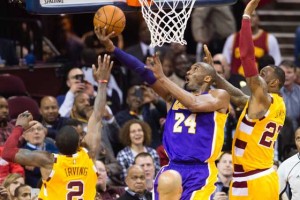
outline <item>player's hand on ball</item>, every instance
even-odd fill
[[[113,32],[112,32],[108,34],[107,33],[107,28],[105,27],[101,29],[100,27],[95,27],[95,31],[94,29],[96,35],[102,45],[103,44],[105,47],[106,51],[111,52],[113,52],[115,48],[114,44],[113,43],[110,38],[112,38],[113,37],[115,33]]]

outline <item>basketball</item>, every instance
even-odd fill
[[[107,34],[111,33],[113,31],[115,32],[115,36],[119,35],[124,29],[126,24],[126,19],[124,14],[122,10],[119,8],[115,6],[109,5],[105,6],[104,6],[97,10],[97,12],[95,13],[93,21],[94,27],[98,27],[103,28],[106,26],[107,30]]]

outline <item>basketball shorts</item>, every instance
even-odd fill
[[[279,200],[279,182],[277,173],[275,172],[273,168],[272,168],[256,173],[246,172],[242,174],[237,174],[239,175],[234,174],[233,181],[231,182],[229,194],[229,199],[232,200]]]

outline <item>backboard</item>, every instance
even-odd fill
[[[43,14],[47,15],[52,14],[64,14],[87,13],[93,13],[97,11],[101,7],[107,5],[114,5],[120,7],[124,11],[138,11],[141,9],[138,7],[134,7],[128,6],[126,0],[26,0],[26,9],[29,13],[36,14]],[[196,0],[194,7],[203,6],[209,6],[226,5],[233,4],[238,0]],[[172,4],[173,0],[166,0]],[[158,1],[160,0],[153,0]]]

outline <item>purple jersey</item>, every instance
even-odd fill
[[[167,116],[163,138],[163,141],[165,149],[171,162],[192,162],[197,163],[211,162],[216,160],[222,148],[224,137],[224,129],[227,117],[227,114],[216,112],[208,112],[194,113],[185,108],[177,99],[170,109]]]

